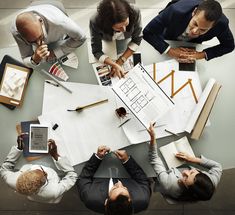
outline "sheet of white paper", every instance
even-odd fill
[[[123,78],[118,81],[114,86],[113,84],[113,90],[126,105],[131,111],[140,121],[148,129],[150,122],[154,122],[159,119],[165,114],[172,108],[174,107],[174,104],[169,97],[167,97],[160,87],[156,84],[153,80],[143,68],[142,66],[138,64]]]
[[[117,54],[116,41],[106,41],[102,40],[102,49],[103,53],[111,58],[111,59],[116,60],[117,58]],[[89,37],[87,40],[88,53],[89,63],[95,63],[99,61],[94,57],[94,55],[92,53],[91,45],[91,41]]]
[[[127,146],[130,144],[127,139],[122,129],[118,127],[120,120],[115,114],[116,102],[114,94],[110,88],[93,85],[73,83],[65,83],[74,93],[69,94],[61,88],[55,87],[47,84],[44,88],[43,111],[42,116],[39,117],[40,123],[46,123],[51,125],[51,128],[56,122],[59,126],[54,132],[52,129],[52,136],[54,137],[55,141],[59,143],[58,148],[61,153],[67,156],[73,165],[83,162],[89,159],[92,153],[96,152],[99,145],[107,145],[113,150]],[[104,98],[108,98],[108,102],[91,107],[86,109],[81,112],[68,112],[67,109],[74,109],[77,107],[92,103],[96,101],[103,100]],[[63,102],[61,102],[61,98],[63,98]]]
[[[185,130],[186,132],[191,133],[192,129],[193,129],[196,122],[207,99],[216,80],[211,78],[207,83],[207,84],[202,93],[199,99],[199,101],[197,105],[195,107],[190,118],[189,119],[186,125]]]

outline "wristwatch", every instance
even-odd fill
[[[120,57],[120,58],[122,62],[123,63],[124,63],[128,60],[123,56]]]
[[[39,64],[35,62],[31,56],[30,61],[31,63],[36,66],[37,65]]]

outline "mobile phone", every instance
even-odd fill
[[[141,63],[141,53],[134,53],[133,56],[133,60],[134,66],[138,64],[139,63]]]

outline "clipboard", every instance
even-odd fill
[[[33,69],[31,68],[26,67],[23,63],[19,61],[8,55],[5,55],[2,60],[1,62],[0,69],[0,83],[1,85],[1,81],[3,78],[4,73],[6,64],[8,63],[13,65],[18,66],[22,68],[27,68],[25,69],[29,70],[29,74],[28,79],[30,78],[33,72]],[[17,106],[18,105],[5,103],[4,102],[0,102],[3,105],[12,110],[14,110]],[[26,88],[26,85],[25,86]]]
[[[25,91],[28,81],[31,70],[27,68],[8,63],[6,63],[5,66],[3,75],[0,86],[0,102],[11,105],[17,106],[21,106],[23,102]]]

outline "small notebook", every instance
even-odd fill
[[[159,149],[163,156],[169,169],[172,168],[180,166],[186,162],[175,157],[175,154],[180,152],[184,152],[190,155],[195,157],[194,153],[190,145],[186,136],[176,141],[170,143],[159,148]]]

